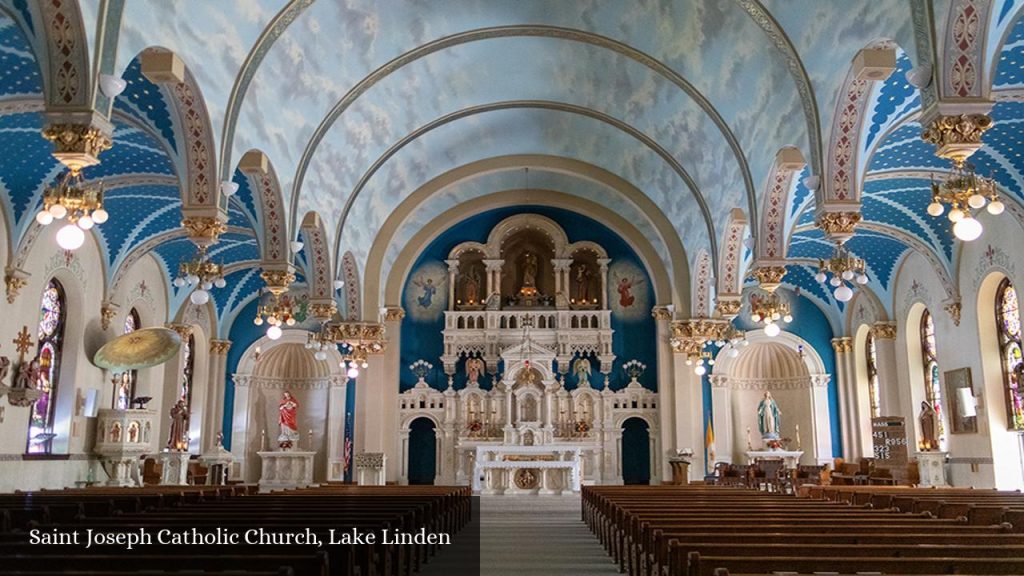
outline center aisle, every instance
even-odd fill
[[[581,520],[581,504],[579,496],[538,496],[526,497],[497,496],[481,498],[481,576],[519,576],[526,574],[549,576],[592,576],[619,574],[617,567],[610,559],[598,541]]]

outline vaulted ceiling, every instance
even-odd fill
[[[266,221],[249,178],[237,166],[250,149],[266,154],[278,178],[292,239],[308,211],[316,211],[325,223],[335,269],[346,251],[363,271],[383,227],[404,202],[410,213],[390,230],[380,278],[364,279],[375,291],[407,240],[441,214],[467,200],[506,190],[551,190],[599,202],[626,218],[660,255],[668,271],[689,270],[703,249],[717,261],[732,209],[741,208],[755,235],[763,212],[766,186],[778,150],[792,145],[808,163],[792,182],[784,212],[790,283],[838,318],[844,308],[812,279],[817,258],[828,255],[832,246],[814,226],[815,196],[802,182],[805,175],[823,174],[852,59],[863,47],[885,43],[898,51],[897,70],[870,89],[865,113],[855,130],[864,223],[847,246],[869,262],[872,289],[883,304],[892,302],[893,277],[908,251],[922,252],[948,277],[958,257],[946,222],[925,215],[931,174],[947,167],[920,138],[921,95],[904,77],[911,67],[934,59],[918,53],[909,1],[848,2],[773,0],[518,1],[455,0],[442,3],[401,0],[242,0],[211,2],[152,0],[80,0],[80,34],[96,67],[129,82],[111,109],[114,145],[85,176],[106,182],[110,224],[93,229],[107,257],[107,279],[113,283],[123,264],[151,251],[170,271],[193,250],[179,227],[189,135],[165,87],[153,84],[141,73],[138,54],[155,46],[176,53],[192,73],[208,113],[219,178],[239,183],[239,193],[229,200],[229,230],[213,251],[230,266],[229,286],[213,293],[219,316],[230,317],[256,294]],[[26,239],[44,187],[62,172],[42,137],[47,23],[34,0],[0,0],[0,195],[12,253]],[[984,31],[983,78],[992,88],[994,126],[974,160],[982,173],[991,173],[1014,203],[1024,204],[1024,164],[1020,125],[1024,118],[1024,23],[1019,0],[992,0]],[[951,0],[933,2],[935,38],[943,39]],[[689,263],[669,256],[681,243]],[[626,185],[644,196],[643,203],[623,192]],[[433,191],[420,200],[413,193],[429,188]]]

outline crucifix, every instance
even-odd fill
[[[33,345],[34,344],[30,337],[27,326],[23,326],[22,330],[18,334],[16,338],[12,342],[16,345],[16,349],[19,355],[19,365],[25,362],[25,356]]]

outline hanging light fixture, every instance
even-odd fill
[[[94,225],[106,222],[109,216],[103,206],[103,184],[87,185],[84,181],[79,168],[71,168],[60,180],[57,184],[46,189],[43,198],[43,207],[35,216],[36,222],[45,227],[55,220],[66,219],[68,223],[57,232],[57,242],[64,250],[75,250],[84,243],[84,231],[91,229]]]
[[[190,301],[196,305],[203,305],[207,303],[210,297],[209,292],[213,287],[222,288],[226,286],[226,282],[223,276],[223,266],[213,262],[206,253],[206,247],[199,247],[197,253],[189,260],[179,263],[178,275],[172,282],[175,287],[180,288],[187,286],[195,286],[195,290],[190,294]]]
[[[952,168],[943,182],[937,183],[933,180],[931,184],[932,200],[927,209],[928,214],[934,217],[941,216],[945,211],[944,204],[950,204],[950,209],[946,217],[953,223],[953,233],[959,240],[972,241],[978,238],[983,231],[983,226],[973,215],[983,207],[992,215],[999,215],[1006,209],[998,194],[994,179],[977,176],[972,165],[963,160],[954,159]]]
[[[266,323],[268,327],[266,333],[267,337],[272,340],[278,340],[283,334],[282,325],[292,326],[296,324],[295,308],[291,298],[287,296],[270,292],[262,298],[263,302],[258,308],[254,323],[257,327]]]
[[[868,284],[869,279],[866,273],[866,266],[864,260],[854,256],[842,243],[837,242],[835,251],[832,257],[827,260],[819,260],[819,269],[815,277],[816,281],[823,284],[827,281],[834,288],[833,295],[839,302],[846,302],[853,298],[853,290],[851,286]]]
[[[319,338],[321,342],[329,341],[338,343],[342,358],[340,365],[350,379],[358,378],[361,369],[368,368],[368,356],[384,352],[386,346],[383,324],[358,322],[324,323]]]
[[[332,337],[328,330],[322,328],[319,332],[309,332],[305,346],[306,349],[313,350],[315,359],[319,361],[323,361],[327,359],[329,350],[337,351],[337,344]]]
[[[750,319],[753,323],[763,325],[764,333],[770,337],[778,336],[781,331],[780,323],[789,323],[793,320],[789,303],[783,300],[774,292],[750,293]]]

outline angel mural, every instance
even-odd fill
[[[644,279],[631,275],[621,277],[616,274],[614,277],[614,282],[615,288],[619,295],[619,305],[623,308],[627,308],[632,307],[636,300],[636,296],[632,293],[632,289],[639,286],[644,283]]]
[[[434,322],[440,319],[447,304],[449,284],[448,270],[442,263],[435,261],[428,261],[417,267],[410,275],[405,286],[403,297],[404,309],[411,320],[422,322]]]
[[[580,357],[575,360],[573,364],[573,373],[577,378],[579,383],[589,382],[591,371],[591,366],[590,361],[586,358]]]
[[[426,309],[431,307],[434,297],[437,291],[437,287],[432,278],[420,276],[411,282],[422,291],[416,299],[419,306]]]

